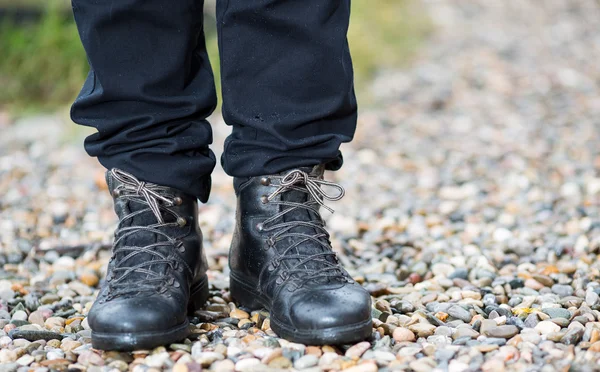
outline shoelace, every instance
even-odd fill
[[[183,244],[165,233],[161,228],[170,227],[184,227],[188,221],[169,208],[182,204],[182,199],[170,194],[168,188],[138,180],[135,176],[118,169],[111,169],[111,175],[121,183],[113,191],[116,197],[127,199],[131,202],[147,205],[147,207],[131,213],[122,217],[116,230],[111,261],[120,254],[125,255],[115,262],[111,271],[106,278],[109,284],[109,294],[105,300],[129,294],[148,291],[152,292],[165,293],[168,285],[179,287],[179,283],[170,276],[149,269],[150,266],[165,264],[176,270],[184,267],[192,275],[192,269],[177,255],[167,257],[155,248],[163,246],[174,248],[182,254],[185,250]],[[120,241],[141,231],[153,233],[166,239],[143,247],[123,245],[119,246]],[[157,219],[157,224],[145,226],[134,226],[122,227],[123,221],[151,211]],[[132,266],[126,264],[128,260],[142,253],[146,253],[154,258]],[[139,280],[132,284],[128,279],[132,273],[146,274],[146,278]],[[162,212],[170,214],[175,218],[175,222],[165,222]]]
[[[292,289],[299,288],[307,282],[321,278],[351,281],[339,264],[336,253],[332,249],[329,239],[329,234],[325,228],[325,224],[318,209],[322,206],[333,214],[333,209],[325,205],[325,200],[336,201],[344,197],[345,191],[341,185],[311,176],[302,170],[296,169],[283,176],[268,176],[272,180],[279,180],[279,184],[271,184],[278,188],[263,201],[283,206],[287,208],[265,220],[258,226],[259,230],[266,232],[274,232],[269,238],[268,244],[273,247],[280,241],[290,237],[294,238],[295,242],[283,250],[268,266],[272,271],[284,261],[299,260],[295,265],[281,269],[280,275],[275,279],[278,285],[295,278],[300,279],[293,282]],[[317,218],[310,221],[283,221],[283,217],[298,209],[304,209],[314,213]],[[275,198],[279,195],[292,190],[309,194],[306,202],[301,203],[286,201],[275,201]],[[309,241],[314,242],[322,247],[323,251],[319,253],[299,254],[290,254],[292,250]],[[313,234],[290,231],[301,226],[314,229],[317,233]],[[338,193],[328,194],[323,190],[323,186],[336,189]],[[303,265],[311,262],[316,263],[317,269],[308,268]],[[280,218],[282,222],[276,223]]]

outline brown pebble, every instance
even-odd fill
[[[588,350],[595,352],[600,352],[600,341],[595,341],[597,342],[592,343]]]
[[[234,309],[234,310],[230,312],[230,317],[240,319],[247,319],[251,316],[248,313],[242,310],[238,309]]]
[[[441,312],[437,312],[435,315],[436,318],[444,322],[448,319],[449,315],[447,313]]]
[[[90,271],[85,271],[80,275],[79,280],[86,285],[92,287],[96,286],[99,282],[99,280],[98,276],[94,273]]]
[[[408,277],[408,281],[413,284],[416,284],[422,281],[422,277],[417,273],[411,273]]]
[[[596,329],[592,329],[590,337],[590,341],[592,344],[598,341],[600,341],[600,330]]]
[[[413,342],[417,339],[416,338],[413,332],[408,329],[400,327],[397,327],[393,332],[393,337],[396,342]]]
[[[321,348],[316,346],[307,346],[304,353],[314,355],[320,357],[323,353],[321,350]]]

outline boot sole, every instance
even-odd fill
[[[363,322],[334,327],[315,330],[303,330],[288,326],[271,315],[270,318],[270,324],[272,329],[276,334],[285,339],[294,342],[311,345],[335,345],[355,343],[370,338],[372,334],[372,319],[368,319]],[[257,285],[253,286],[250,281],[237,277],[235,273],[230,272],[230,290],[232,298],[243,306],[253,310],[264,308],[270,312],[269,300],[256,290]]]
[[[128,332],[124,333],[114,332],[96,332],[92,330],[91,336],[92,340],[92,347],[96,349],[107,350],[127,351],[149,349],[183,340],[190,334],[189,326],[189,322],[186,318],[183,323],[169,329],[156,331],[144,332]],[[188,308],[188,313],[191,314],[203,306],[208,299],[209,295],[208,279],[205,275],[200,282],[192,286]]]

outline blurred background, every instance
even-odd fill
[[[69,0],[0,0],[0,86],[0,110],[23,113],[48,110],[68,104],[77,94],[88,71],[88,64],[76,30]],[[379,0],[376,7],[364,1],[353,1],[353,19],[350,38],[355,60],[356,77],[359,90],[364,93],[364,85],[378,70],[397,66],[409,60],[429,29],[427,18],[416,2],[411,0]],[[205,5],[206,38],[213,68],[219,69],[215,22],[215,0],[206,0]],[[218,69],[215,74],[219,86]]]

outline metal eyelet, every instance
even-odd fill
[[[279,265],[279,263],[277,259],[274,259],[269,265],[267,269],[268,269],[269,273],[270,272],[274,271]]]
[[[262,177],[260,181],[261,185],[265,186],[269,186],[271,182],[271,179],[268,177]]]
[[[113,197],[117,198],[121,196],[121,194],[122,194],[120,189],[115,188],[114,190],[113,188]]]
[[[260,232],[262,232],[264,229],[264,225],[263,223],[259,223],[256,225],[256,229]]]
[[[269,203],[269,199],[267,195],[262,195],[260,199],[263,204],[265,204]]]
[[[183,199],[180,197],[175,197],[173,200],[173,204],[177,206],[179,206],[183,203]]]
[[[182,227],[186,226],[187,222],[187,219],[183,217],[178,217],[177,220],[177,224],[181,227]]]
[[[183,242],[181,241],[177,241],[176,245],[177,249],[180,253],[184,253],[186,250],[186,249]]]

